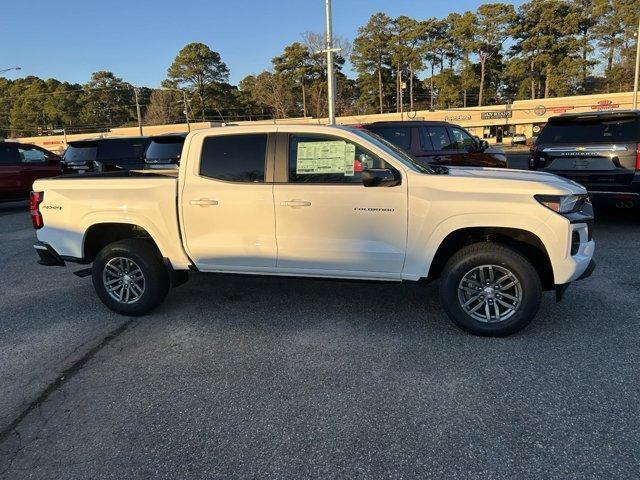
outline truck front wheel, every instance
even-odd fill
[[[130,316],[136,316],[143,315],[159,305],[165,298],[169,290],[170,282],[168,274],[157,251],[152,244],[143,239],[126,239],[109,244],[100,251],[94,261],[92,269],[92,279],[95,290],[102,302],[110,309],[119,314]]]
[[[440,296],[443,307],[453,322],[462,329],[477,335],[488,336],[504,336],[517,332],[529,324],[537,312],[540,304],[542,291],[540,278],[530,261],[518,252],[508,246],[492,243],[478,243],[463,248],[449,259],[443,270],[440,281]]]

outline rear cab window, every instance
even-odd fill
[[[268,134],[248,134],[212,136],[204,138],[200,162],[199,172],[201,176],[225,181],[251,183],[263,183],[265,179],[265,168]]]

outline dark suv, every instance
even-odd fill
[[[66,173],[82,173],[94,171],[104,171],[140,169],[144,168],[144,154],[149,142],[149,137],[122,137],[118,138],[105,138],[75,141],[68,142],[68,146],[63,156],[63,166]]]
[[[627,111],[567,114],[550,118],[538,137],[535,145],[531,150],[530,165],[532,169],[553,173],[573,180],[585,186],[593,198],[614,200],[625,206],[640,204],[640,111]]]
[[[503,168],[507,167],[507,160],[505,154],[499,150],[490,147],[486,141],[473,136],[463,128],[446,122],[428,121],[388,121],[362,125],[362,127],[377,134],[398,147],[406,151],[418,159],[430,164],[462,166],[492,167]]]

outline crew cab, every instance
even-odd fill
[[[123,315],[144,315],[162,302],[171,287],[186,281],[189,271],[400,282],[440,279],[441,306],[460,328],[482,335],[508,335],[526,326],[537,313],[543,290],[555,290],[559,297],[569,283],[589,275],[593,268],[592,210],[584,187],[551,174],[500,169],[426,167],[388,142],[361,129],[345,127],[285,125],[266,125],[216,128],[191,132],[185,140],[179,170],[129,171],[67,176],[36,182],[29,207],[38,238],[35,248],[43,265],[64,265],[67,261],[93,265],[78,274],[91,275],[96,292],[106,306]]]
[[[640,205],[640,111],[635,110],[569,114],[564,114],[550,118],[538,137],[535,146],[531,148],[530,163],[531,169],[545,171],[566,177],[583,185],[594,199],[615,203],[618,207],[628,208]]]
[[[60,158],[52,152],[35,145],[16,142],[10,142],[0,141],[0,201],[11,201],[24,200],[28,198],[34,181],[39,178],[53,177],[62,173]]]
[[[487,141],[473,136],[465,129],[457,125],[441,121],[387,121],[364,124],[362,127],[380,136],[417,158],[420,162],[435,165],[458,166],[469,166],[503,168],[507,168],[507,158],[503,151],[495,147],[490,146]]]

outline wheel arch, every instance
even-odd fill
[[[148,240],[154,246],[161,257],[164,257],[162,250],[152,234],[145,228],[135,223],[119,222],[99,222],[93,224],[87,228],[84,234],[82,244],[82,257],[83,261],[89,263],[93,261],[100,250],[109,244],[117,241],[132,238],[139,238]]]
[[[469,227],[458,229],[449,233],[440,243],[428,269],[427,280],[438,279],[448,259],[462,248],[472,244],[486,242],[493,242],[509,246],[529,259],[539,276],[544,290],[554,290],[554,274],[549,254],[543,242],[536,234],[524,229],[508,227]]]

